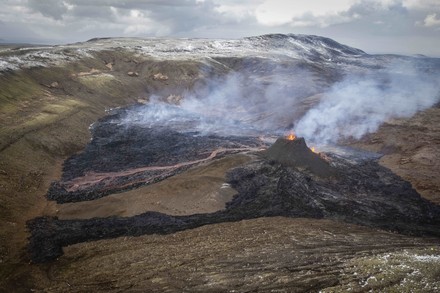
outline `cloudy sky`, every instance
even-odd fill
[[[252,0],[235,1],[231,0],[61,0],[0,0],[0,39],[4,42],[23,42],[57,44],[83,41],[95,37],[114,37],[118,36],[153,37],[236,38],[271,33],[296,33],[322,35],[364,50],[370,53],[380,53],[423,54],[440,57],[440,0]]]

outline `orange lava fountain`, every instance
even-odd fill
[[[289,134],[286,138],[288,140],[295,140],[296,138],[296,136],[293,132]]]

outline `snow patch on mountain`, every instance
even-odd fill
[[[124,49],[145,56],[160,59],[188,59],[214,57],[257,57],[273,59],[285,58],[296,59],[312,62],[324,61],[349,63],[355,60],[368,55],[364,51],[343,45],[333,40],[324,37],[303,35],[289,35],[273,34],[233,40],[209,39],[169,39],[149,38],[145,39],[133,38],[113,38],[93,39],[86,42],[60,46],[31,47],[15,48],[4,48],[0,52],[0,71],[16,70],[21,68],[44,67],[60,65],[64,63],[76,61],[86,57],[90,57],[95,52],[105,50]]]

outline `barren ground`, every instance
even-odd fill
[[[110,195],[96,200],[76,203],[56,204],[57,211],[55,215],[62,219],[81,219],[97,217],[106,217],[114,215],[127,217],[143,213],[147,211],[155,211],[173,215],[185,215],[214,212],[224,208],[226,202],[230,201],[236,192],[225,182],[225,175],[226,171],[251,159],[245,155],[234,155],[211,162],[199,167],[195,167],[181,174],[176,175],[166,180],[150,185],[126,192]]]
[[[190,63],[180,64],[180,72],[175,71],[176,65],[165,62],[138,60],[122,53],[102,52],[98,57],[62,67],[18,71],[0,76],[2,110],[0,114],[0,191],[0,292],[125,292],[144,291],[159,292],[242,292],[259,291],[266,292],[351,291],[358,292],[378,291],[435,292],[440,288],[440,255],[439,240],[404,236],[374,229],[327,220],[304,219],[266,218],[211,225],[168,235],[152,235],[104,240],[78,244],[66,247],[64,256],[49,264],[31,264],[26,250],[28,236],[24,222],[37,216],[58,214],[62,218],[83,218],[112,215],[130,216],[150,209],[178,215],[219,210],[235,192],[223,186],[225,171],[247,161],[247,156],[237,155],[214,161],[153,185],[88,202],[58,205],[47,201],[45,195],[51,181],[60,179],[62,163],[69,156],[83,149],[90,138],[88,126],[106,113],[104,109],[128,104],[145,99],[149,91],[165,91],[172,82],[177,92],[193,83],[197,66]],[[385,153],[380,162],[408,181],[427,199],[440,204],[440,130],[440,111],[438,107],[419,113],[413,118],[390,121],[373,134],[351,145]],[[171,77],[168,81],[151,80],[151,75],[160,72]],[[141,76],[137,79],[126,75],[129,70],[138,70]],[[58,87],[46,87],[55,81],[60,82]],[[114,63],[111,71],[105,64]]]

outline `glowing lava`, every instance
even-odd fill
[[[286,138],[288,140],[295,140],[296,138],[296,136],[293,132],[289,134]]]
[[[290,141],[296,140],[297,138],[297,137],[294,132],[290,132],[290,134],[288,134],[285,138]],[[314,153],[318,154],[320,152],[316,151],[315,147],[310,147],[310,150]]]

